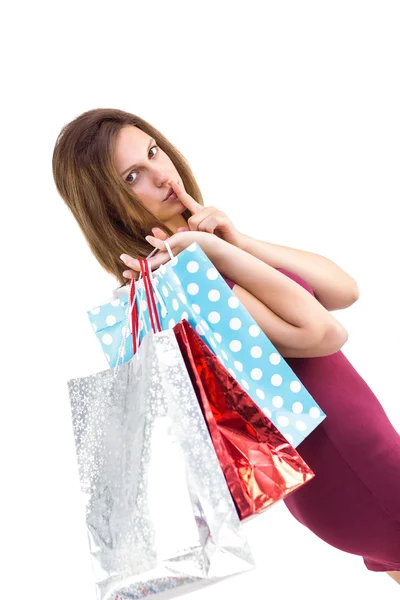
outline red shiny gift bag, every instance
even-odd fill
[[[174,331],[210,432],[214,446],[239,515],[242,520],[263,510],[275,502],[285,497],[314,477],[314,474],[298,453],[288,442],[263,412],[230,374],[187,321],[183,320],[174,327]]]

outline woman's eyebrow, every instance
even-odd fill
[[[121,173],[121,176],[124,176],[128,171],[132,170],[138,166],[135,164],[126,169],[126,170]],[[149,143],[148,147],[147,152],[149,152],[151,146],[156,143],[154,139],[152,137],[149,142]]]

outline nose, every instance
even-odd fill
[[[153,179],[157,187],[161,187],[167,183],[168,179],[172,178],[171,177],[165,169],[155,166],[153,167],[152,168],[152,173]]]

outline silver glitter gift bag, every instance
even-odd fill
[[[149,331],[134,357],[116,369],[110,369],[85,377],[71,379],[68,383],[81,489],[85,501],[86,523],[98,600],[132,600],[157,595],[157,599],[174,597],[202,585],[254,568],[253,560],[173,331],[169,330],[154,334]]]

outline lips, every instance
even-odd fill
[[[171,188],[170,187],[165,198],[164,197],[164,201],[168,199],[169,196],[173,193],[173,189]]]

